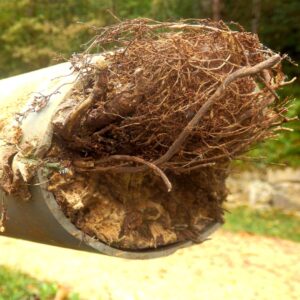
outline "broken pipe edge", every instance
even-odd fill
[[[73,237],[77,239],[80,244],[85,244],[90,247],[91,247],[91,251],[99,252],[106,255],[130,259],[143,259],[156,258],[166,256],[171,254],[180,249],[193,245],[194,243],[191,241],[180,242],[168,245],[162,247],[142,250],[121,250],[110,246],[91,237],[80,230],[73,224],[70,221],[65,215],[57,203],[54,197],[53,193],[49,192],[46,188],[46,183],[40,185],[40,188],[44,199],[49,209],[60,225]],[[204,228],[199,235],[198,239],[199,243],[204,242],[208,237],[210,235],[219,228],[222,224],[218,222],[213,221]],[[38,172],[38,182],[46,182],[46,178],[44,176],[41,168]]]
[[[85,234],[74,225],[64,214],[54,197],[53,193],[47,191],[46,186],[47,179],[43,174],[43,170],[40,169],[35,179],[35,183],[31,185],[30,189],[32,196],[31,200],[26,201],[7,196],[0,190],[0,195],[7,210],[8,219],[5,223],[5,231],[0,235],[61,247],[90,252],[94,252],[116,257],[131,259],[146,259],[163,257],[169,255],[182,248],[191,246],[195,243],[191,241],[180,242],[153,249],[129,251],[117,249],[95,239]],[[201,232],[198,237],[198,243],[205,241],[208,237],[222,225],[217,222],[212,220]]]
[[[7,196],[0,190],[0,195],[7,210],[8,219],[5,223],[5,231],[0,235],[61,247],[90,252],[94,252],[112,256],[130,259],[146,259],[162,257],[169,255],[182,248],[192,246],[195,242],[189,241],[176,243],[157,248],[133,251],[116,249],[89,236],[74,226],[68,218],[66,217],[56,201],[53,194],[46,189],[46,184],[47,180],[43,174],[43,170],[39,169],[35,182],[30,188],[33,197],[27,201]],[[204,241],[216,230],[221,226],[221,223],[214,221],[206,225],[199,235],[197,244]]]

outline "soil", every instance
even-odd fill
[[[184,299],[195,300],[202,299],[217,300],[221,299],[228,300],[236,299],[245,300],[298,300],[300,293],[300,265],[299,260],[300,244],[290,241],[251,235],[243,233],[235,234],[222,231],[218,231],[211,240],[199,245],[180,250],[168,257],[142,261],[138,260],[134,261],[54,247],[7,238],[0,236],[0,264],[20,270],[42,280],[55,281],[80,293],[80,299],[103,300],[140,300],[180,300]]]
[[[57,156],[53,155],[54,164],[64,160],[62,153],[66,153],[69,161],[65,167],[68,173],[53,174],[49,188],[67,217],[83,232],[118,249],[149,249],[187,240],[198,241],[199,234],[206,225],[214,221],[222,222],[222,205],[226,197],[225,180],[229,162],[256,142],[272,135],[272,128],[282,123],[285,102],[275,101],[274,92],[280,86],[283,76],[280,66],[281,57],[271,52],[265,52],[257,36],[250,33],[232,31],[221,22],[195,21],[191,24],[173,24],[138,19],[122,22],[105,29],[86,50],[87,55],[94,47],[104,48],[112,43],[117,50],[112,52],[104,52],[100,64],[87,64],[86,55],[74,57],[71,65],[81,74],[80,81],[61,104],[52,120],[55,138],[62,149]],[[265,70],[260,80],[257,75]],[[167,192],[163,180],[171,192]],[[261,81],[263,87],[257,88]]]
[[[51,182],[48,189],[54,193],[57,201],[66,215],[83,232],[104,242],[114,247],[122,249],[139,249],[154,248],[174,243],[180,241],[191,240],[197,243],[197,238],[202,229],[209,223],[213,221],[222,222],[223,216],[222,204],[226,196],[226,191],[224,183],[225,172],[207,168],[200,171],[189,174],[176,175],[172,174],[167,174],[173,186],[172,192],[168,192],[160,177],[148,173],[138,174],[117,174],[89,175],[76,174],[71,176],[62,175],[57,173],[51,176]]]

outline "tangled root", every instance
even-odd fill
[[[57,126],[57,131],[63,139],[68,141],[68,147],[91,157],[94,163],[92,169],[100,171],[112,170],[116,172],[135,172],[142,169],[131,165],[140,164],[137,159],[152,163],[163,170],[167,169],[176,172],[188,172],[192,170],[230,160],[247,150],[252,144],[272,136],[272,129],[284,120],[285,101],[279,101],[276,92],[285,78],[280,67],[281,57],[263,46],[259,41],[257,35],[242,31],[233,31],[222,22],[214,22],[202,20],[178,23],[161,23],[146,19],[128,21],[102,29],[91,43],[85,54],[95,49],[106,49],[112,45],[118,50],[104,53],[105,61],[101,66],[88,64],[84,54],[72,63],[80,71],[85,81],[84,89],[74,92],[85,96],[85,101],[73,108],[71,113],[64,118],[66,122]],[[129,163],[128,156],[134,157]],[[83,171],[84,167],[77,169]]]
[[[284,115],[287,101],[279,99],[276,90],[287,83],[280,64],[282,57],[263,46],[255,34],[232,30],[222,22],[202,20],[185,21],[178,23],[163,23],[145,19],[137,19],[123,22],[109,27],[101,28],[84,53],[73,57],[71,62],[80,79],[70,95],[62,104],[53,121],[55,138],[47,159],[54,162],[59,161],[69,173],[53,173],[49,187],[64,211],[74,224],[84,232],[118,248],[129,249],[140,249],[151,248],[186,240],[196,241],[205,224],[213,221],[222,222],[222,203],[226,197],[225,179],[230,161],[247,150],[250,146],[275,134],[282,122],[289,121]],[[91,53],[104,49],[103,59],[92,63]]]

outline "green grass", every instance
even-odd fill
[[[258,158],[260,157],[264,158],[255,163],[255,166],[264,168],[266,164],[283,164],[295,167],[300,166],[300,124],[299,120],[297,121],[293,121],[288,124],[284,124],[284,126],[292,129],[295,131],[291,132],[285,131],[280,133],[276,139],[271,139],[259,144],[252,150],[248,153],[250,157]],[[295,99],[292,106],[289,111],[287,115],[290,117],[296,117],[300,118],[300,84],[295,84],[286,87],[279,92],[282,99],[288,96]]]
[[[235,232],[246,232],[261,235],[281,238],[291,240],[296,242],[300,242],[300,217],[290,214],[285,213],[277,210],[273,210],[263,211],[255,210],[245,206],[230,209],[230,212],[225,214],[225,222],[224,229]]]
[[[58,289],[58,285],[55,283],[43,282],[35,279],[27,275],[10,269],[2,266],[0,266],[0,300],[53,300],[56,293]],[[71,294],[68,299],[71,300],[79,300],[79,297],[75,294]]]

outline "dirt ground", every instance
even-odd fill
[[[12,267],[28,273],[40,279],[53,280],[70,287],[81,294],[84,299],[98,300],[115,299],[121,300],[142,299],[173,300],[192,299],[241,299],[281,299],[299,299],[300,291],[300,244],[282,240],[255,236],[247,234],[236,234],[220,231],[214,235],[212,240],[205,242],[204,244],[181,250],[168,257],[144,261],[133,261],[47,246],[1,237],[0,242],[0,264]]]

